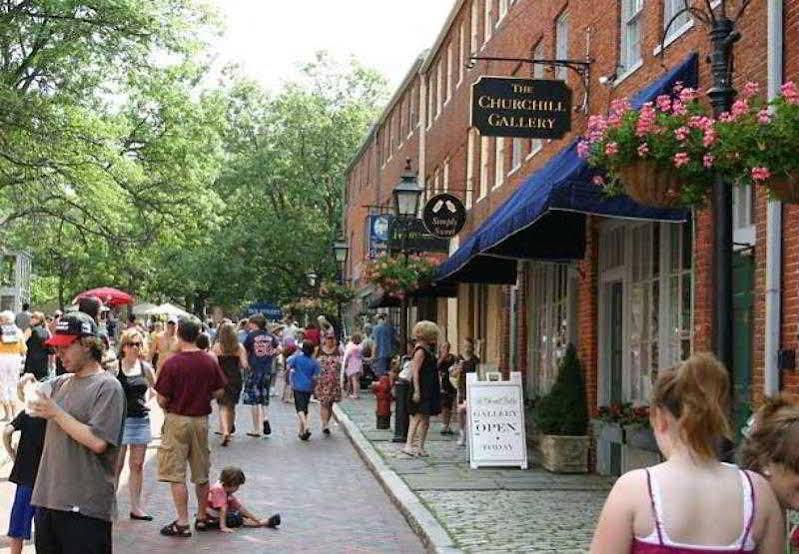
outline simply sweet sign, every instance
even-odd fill
[[[467,392],[468,404],[470,467],[475,468],[483,466],[518,466],[523,469],[528,469],[521,372],[512,372],[510,381],[490,380],[478,380],[478,376],[473,373],[467,374]]]

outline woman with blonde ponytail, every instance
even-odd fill
[[[651,402],[650,420],[657,443],[666,461],[650,468],[632,471],[622,476],[613,487],[600,517],[591,547],[593,554],[616,554],[628,552],[639,554],[690,553],[703,554],[723,552],[781,554],[784,548],[783,519],[781,509],[767,481],[762,476],[717,461],[716,448],[722,438],[731,438],[731,430],[727,414],[729,403],[729,376],[723,365],[710,354],[696,354],[675,368],[661,372],[654,385]]]

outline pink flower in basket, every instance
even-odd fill
[[[771,176],[770,170],[766,167],[761,166],[752,168],[751,172],[751,176],[753,180],[759,182],[764,181],[770,178]]]
[[[683,126],[675,130],[675,137],[680,141],[684,141],[689,137],[690,133],[690,129],[687,126]]]
[[[690,160],[688,153],[684,152],[679,152],[673,156],[673,160],[674,166],[678,168],[688,164]]]
[[[614,156],[619,153],[619,148],[617,143],[615,142],[608,142],[605,147],[605,154],[608,156]]]
[[[713,165],[715,160],[713,155],[709,154],[705,154],[703,158],[703,166],[706,168],[711,168]]]
[[[767,109],[763,109],[758,112],[758,118],[757,116],[758,122],[762,125],[766,125],[770,123],[771,121],[771,115]]]
[[[745,84],[743,88],[743,98],[749,99],[759,94],[760,87],[758,83],[749,81]]]
[[[643,157],[647,155],[650,151],[649,147],[647,143],[643,143],[637,148],[637,152],[640,157]]]
[[[799,104],[799,89],[793,81],[789,81],[781,86],[781,93],[784,98],[788,103],[793,104]]]

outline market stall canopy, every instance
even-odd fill
[[[134,316],[140,316],[147,315],[147,312],[152,309],[158,307],[157,305],[150,303],[145,302],[134,305],[132,312]]]
[[[169,303],[164,303],[145,312],[145,315],[160,315],[180,317],[190,317],[193,315],[179,307]]]
[[[639,204],[624,195],[611,197],[606,195],[602,187],[593,184],[592,179],[596,172],[577,153],[578,138],[554,156],[541,168],[526,179],[516,190],[463,244],[446,262],[439,267],[437,281],[473,282],[503,284],[516,283],[516,260],[566,261],[583,258],[585,251],[585,236],[586,214],[628,219],[674,222],[686,222],[690,215],[687,210],[650,208]],[[698,55],[692,54],[682,63],[636,94],[630,102],[637,109],[661,95],[670,93],[678,82],[689,87],[696,87],[698,80]]]
[[[73,301],[73,305],[77,303],[78,299],[93,296],[99,298],[106,306],[118,306],[132,304],[134,301],[133,296],[123,291],[110,287],[102,287],[98,288],[92,289],[79,293]]]

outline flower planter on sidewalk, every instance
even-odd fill
[[[653,432],[650,428],[637,425],[625,427],[625,434],[626,444],[634,448],[650,452],[659,453],[660,451],[654,436]]]
[[[590,440],[588,436],[569,436],[547,435],[542,434],[539,441],[540,461],[544,468],[554,473],[588,473],[588,456]]]
[[[659,208],[671,208],[679,206],[681,202],[681,187],[674,172],[660,168],[652,161],[644,160],[638,160],[629,165],[618,168],[618,174],[625,193],[634,200],[642,205]]]

